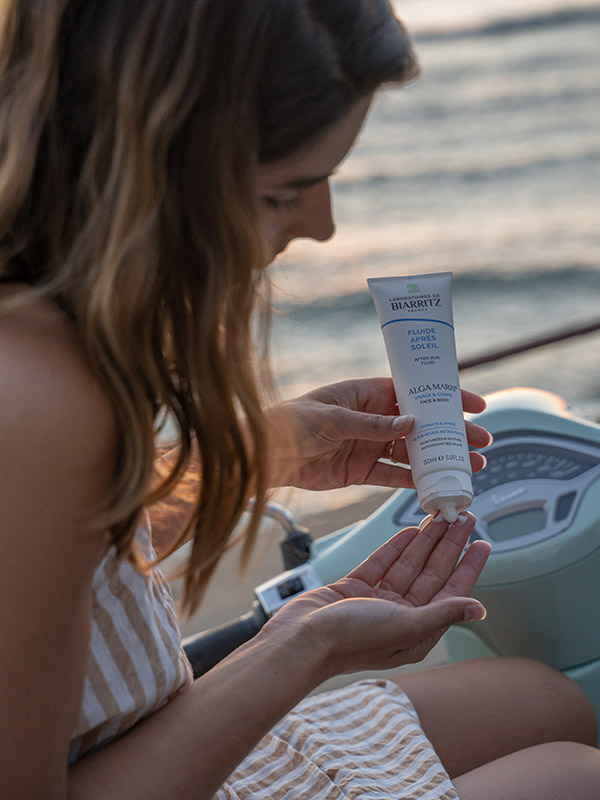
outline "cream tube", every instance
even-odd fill
[[[460,391],[453,321],[451,293],[452,274],[448,272],[385,278],[372,278],[367,280],[376,308],[382,330],[400,413],[414,415],[415,425],[406,440],[410,463],[421,506],[427,514],[441,513],[448,522],[455,522],[460,510],[467,508],[473,500],[470,463]]]

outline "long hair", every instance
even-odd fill
[[[112,489],[101,518],[119,553],[134,558],[133,534],[143,507],[165,496],[182,480],[193,452],[198,456],[197,496],[189,523],[195,533],[186,575],[185,603],[194,608],[252,493],[257,500],[245,539],[245,557],[252,547],[270,480],[269,437],[264,413],[263,374],[265,340],[255,326],[256,309],[268,310],[268,288],[264,275],[265,247],[261,237],[254,183],[256,166],[294,152],[340,118],[358,98],[389,82],[405,82],[417,72],[409,41],[386,0],[6,0],[0,7],[0,277],[27,282],[30,292],[59,303],[72,320],[89,360],[113,403],[119,434],[119,449]],[[178,448],[174,464],[156,478],[156,428],[164,418],[175,424]]]

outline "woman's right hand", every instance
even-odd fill
[[[489,543],[474,541],[460,558],[475,523],[474,515],[463,512],[455,524],[430,520],[421,528],[407,528],[395,535],[348,575],[332,584],[307,592],[285,605],[263,628],[264,635],[288,634],[295,628],[310,660],[320,657],[324,678],[343,673],[372,669],[386,669],[422,660],[450,626],[457,622],[481,619],[486,615],[483,606],[469,596],[490,552]]]

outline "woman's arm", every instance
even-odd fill
[[[161,800],[167,796],[180,800],[209,800],[233,770],[275,723],[322,681],[316,652],[308,652],[308,642],[295,630],[273,639],[263,630],[250,642],[240,648],[160,710],[136,726],[117,741],[95,754],[83,758],[69,770],[69,800]]]
[[[475,523],[472,515],[463,515],[460,522],[450,527],[444,522],[430,523],[425,530],[406,529],[384,545],[348,577],[332,585],[308,592],[284,606],[250,643],[244,645],[163,708],[105,749],[81,760],[70,770],[69,789],[71,799],[100,800],[116,797],[122,800],[158,800],[167,797],[196,800],[210,799],[228,775],[276,721],[325,679],[342,672],[393,667],[423,658],[450,625],[461,620],[482,618],[483,608],[467,596],[484,564],[490,548],[484,543],[473,544],[457,568],[455,564]]]
[[[105,497],[113,470],[115,438],[112,412],[83,360],[63,318],[52,310],[38,306],[0,317],[0,550],[0,794],[12,800],[39,798],[46,800],[67,797],[66,759],[79,707],[88,653],[93,571],[106,544],[106,535],[92,527],[90,517]]]

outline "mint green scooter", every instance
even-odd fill
[[[600,720],[600,425],[582,416],[563,399],[551,393],[533,389],[511,389],[486,396],[488,407],[476,420],[494,435],[494,443],[484,451],[488,460],[486,469],[472,477],[475,497],[470,510],[478,517],[472,536],[492,543],[492,552],[473,593],[489,610],[485,621],[453,627],[444,638],[451,661],[483,656],[512,655],[534,658],[550,664],[569,675],[586,691]],[[255,588],[255,601],[249,613],[214,630],[189,638],[187,644],[198,675],[255,633],[269,616],[298,593],[342,577],[397,531],[420,522],[423,516],[415,490],[398,490],[366,519],[316,540],[298,526],[284,508],[273,506],[270,511],[285,527],[288,535],[282,545],[286,571]]]

